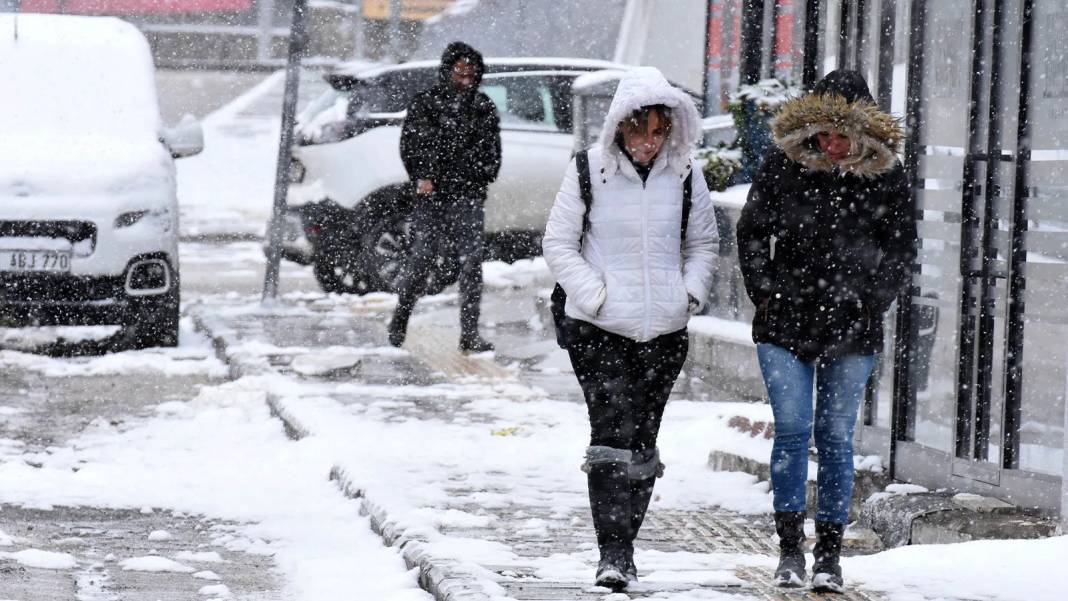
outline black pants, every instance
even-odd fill
[[[574,341],[568,349],[572,365],[586,400],[591,427],[591,446],[604,446],[635,451],[654,450],[664,410],[671,391],[684,363],[688,350],[688,336],[685,329],[642,343],[605,331],[589,323],[575,320],[571,322],[576,330]]]
[[[482,197],[449,193],[437,193],[429,196],[416,195],[411,218],[412,242],[404,276],[399,284],[398,301],[395,316],[406,321],[419,297],[423,294],[428,275],[443,251],[457,253],[460,265],[459,276],[460,313],[461,335],[466,338],[477,334],[482,290],[482,264],[484,252],[484,210]]]

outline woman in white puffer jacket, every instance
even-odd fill
[[[552,272],[568,296],[564,312],[569,318],[568,353],[586,400],[591,424],[591,437],[583,470],[587,471],[592,515],[600,552],[596,583],[619,591],[636,578],[633,543],[648,506],[657,474],[662,470],[656,440],[665,405],[688,352],[687,322],[707,298],[718,255],[718,235],[706,182],[691,161],[690,150],[700,133],[699,115],[689,95],[671,86],[658,70],[644,66],[627,73],[618,85],[597,146],[588,152],[592,197],[587,230],[583,231],[585,210],[576,162],[571,161],[549,217],[543,241],[543,254]],[[690,185],[692,203],[683,237],[683,201],[685,185]]]

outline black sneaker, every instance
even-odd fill
[[[469,353],[477,353],[493,351],[495,346],[478,335],[473,336],[475,337],[463,338],[460,341],[459,347],[462,352]]]

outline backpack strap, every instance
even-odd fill
[[[592,185],[590,172],[588,151],[581,151],[576,153],[575,157],[580,189],[580,195],[584,203],[585,209],[583,216],[582,234],[579,241],[581,247],[583,235],[589,230],[589,214],[592,203]]]
[[[685,241],[691,207],[692,207],[692,179],[693,175],[692,170],[685,179],[683,186],[683,201],[682,208],[681,231],[681,240]]]

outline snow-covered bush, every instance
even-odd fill
[[[710,191],[724,191],[730,184],[731,177],[742,168],[742,151],[734,146],[721,145],[716,147],[699,149],[695,154],[695,158],[701,168],[706,182]]]

